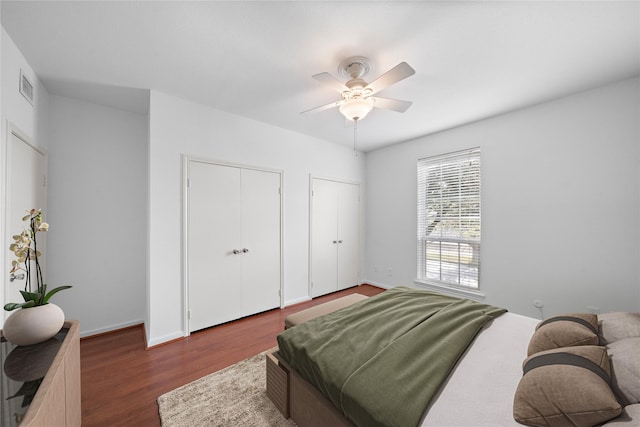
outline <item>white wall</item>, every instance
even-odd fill
[[[147,156],[147,116],[64,97],[50,95],[50,107],[49,188],[48,277],[50,287],[70,283],[74,288],[57,294],[55,302],[64,309],[66,317],[80,320],[81,335],[90,335],[143,322],[146,316],[146,306]]]
[[[387,286],[412,285],[416,275],[416,161],[420,158],[480,145],[482,154],[482,221],[481,290],[486,296],[485,302],[505,307],[514,312],[537,317],[542,314],[531,304],[537,298],[544,303],[543,316],[566,312],[587,311],[587,306],[599,307],[603,311],[629,310],[640,311],[640,230],[639,166],[640,154],[640,81],[636,78],[623,82],[489,119],[373,152],[367,154],[366,232],[367,243],[365,280]]]
[[[5,261],[6,253],[9,243],[5,239],[5,226],[6,222],[4,205],[6,198],[6,164],[7,122],[10,122],[28,136],[34,145],[43,151],[47,151],[48,145],[47,131],[48,123],[48,111],[49,95],[35,74],[32,68],[4,29],[2,27],[0,39],[0,85],[2,89],[0,95],[0,199],[3,207],[0,211],[0,225],[2,232],[0,236],[0,274],[2,286],[8,286],[8,271]],[[34,86],[34,104],[29,103],[19,92],[19,81],[21,68],[28,77]],[[4,287],[0,293],[0,310],[4,303]],[[4,316],[0,316],[0,324],[4,322]]]
[[[149,311],[146,325],[149,346],[183,336],[182,239],[182,154],[274,169],[284,171],[283,199],[284,203],[284,300],[287,304],[308,298],[309,174],[360,182],[364,181],[364,155],[355,156],[352,149],[226,113],[152,90],[150,103],[149,238],[149,258],[148,287]]]

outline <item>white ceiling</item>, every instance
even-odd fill
[[[227,1],[137,1],[133,2],[55,1],[1,1],[2,24],[50,92],[141,112],[147,108],[147,89],[158,90],[256,120],[347,146],[353,145],[353,129],[349,128],[336,108],[308,116],[299,112],[336,100],[338,94],[310,77],[325,70],[336,76],[338,63],[350,56],[368,56],[374,69],[366,79],[370,81],[402,61],[407,61],[417,74],[380,92],[380,96],[414,101],[405,114],[375,109],[358,126],[358,147],[367,151],[640,74],[640,3],[636,1],[441,1]]]

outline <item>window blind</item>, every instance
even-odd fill
[[[417,254],[418,280],[437,282],[446,285],[453,285],[477,289],[479,284],[481,223],[481,177],[480,148],[420,159],[417,163],[418,195],[418,232],[417,236],[418,244]]]

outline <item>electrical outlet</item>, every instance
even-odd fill
[[[542,301],[537,299],[533,301],[534,308],[535,307],[540,309],[544,306]]]

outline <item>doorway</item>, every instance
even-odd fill
[[[47,202],[47,153],[37,148],[28,136],[12,124],[8,124],[7,153],[6,162],[7,178],[5,216],[6,222],[4,237],[5,249],[13,241],[12,236],[19,233],[25,225],[22,219],[31,208],[40,209],[46,214]],[[24,289],[25,277],[21,272],[9,274],[9,268],[3,280],[4,288],[4,303],[24,301],[19,291]],[[39,248],[43,255],[39,258],[42,268],[46,271],[46,233],[42,233],[38,237]],[[14,252],[6,250],[5,255],[4,266],[9,266],[14,258]],[[10,313],[4,312],[6,317]]]

